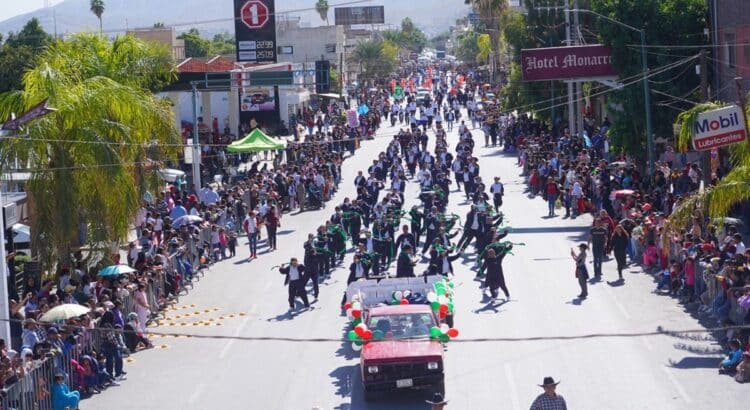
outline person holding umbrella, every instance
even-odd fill
[[[562,396],[556,393],[556,386],[560,383],[555,381],[552,377],[545,377],[542,384],[538,385],[544,389],[544,393],[541,394],[535,399],[530,408],[532,410],[567,410],[566,402]]]

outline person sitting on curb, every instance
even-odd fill
[[[735,339],[729,342],[730,351],[728,355],[725,359],[721,361],[719,369],[719,374],[733,374],[736,370],[738,365],[742,359],[742,353],[741,344],[739,340]]]

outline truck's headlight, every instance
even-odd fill
[[[439,367],[439,363],[437,362],[428,362],[427,365],[428,370],[437,370]]]
[[[375,374],[379,372],[379,370],[378,366],[368,366],[368,373],[371,374]]]

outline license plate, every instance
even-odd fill
[[[396,381],[396,387],[399,388],[405,388],[412,387],[413,385],[413,380],[411,379],[402,379]]]

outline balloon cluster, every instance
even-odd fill
[[[401,291],[398,290],[393,292],[392,296],[391,305],[407,305],[410,303],[408,298],[411,296],[411,291],[407,290]]]
[[[438,312],[438,314],[441,319],[445,319],[448,314],[453,312],[454,308],[453,299],[453,291],[454,283],[446,280],[437,282],[433,285],[434,291],[429,292],[427,295],[427,299],[430,303],[432,310]]]
[[[446,324],[442,324],[439,326],[433,326],[430,330],[430,338],[439,340],[442,342],[447,342],[451,339],[457,337],[459,333],[457,329],[451,328]]]
[[[357,298],[353,298],[352,302],[347,302],[344,306],[348,320],[358,320],[361,322],[362,311],[362,307],[361,303]]]

